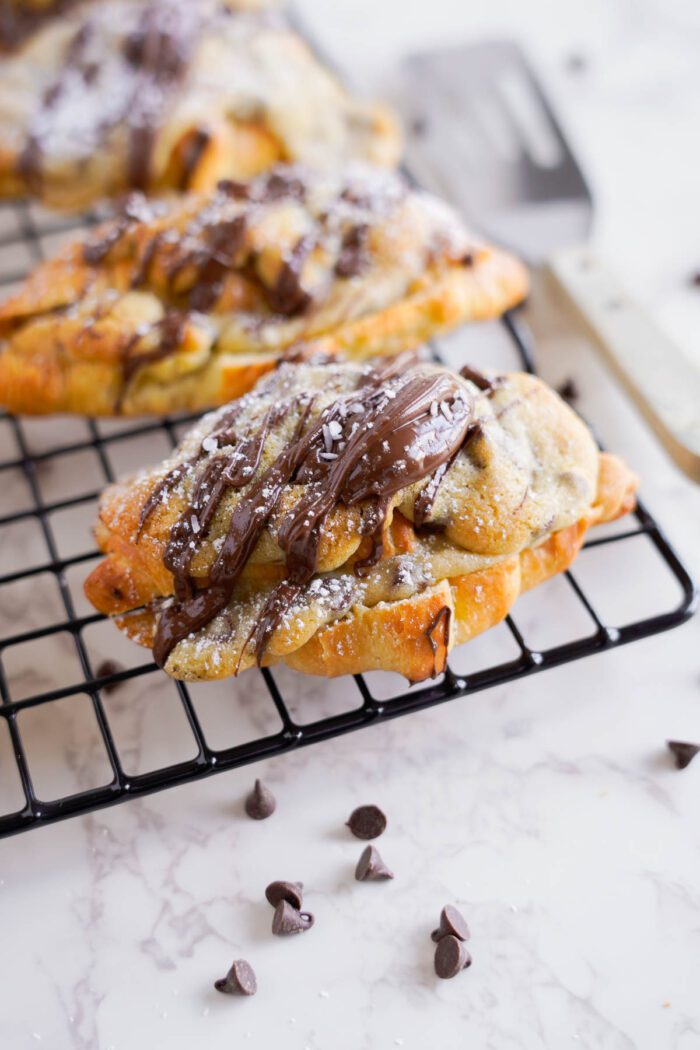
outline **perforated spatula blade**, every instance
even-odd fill
[[[625,292],[611,271],[584,244],[592,227],[593,201],[585,179],[542,88],[517,44],[504,40],[417,54],[405,60],[402,89],[407,121],[412,130],[407,151],[408,166],[422,184],[454,201],[478,230],[524,257],[532,266],[542,266],[586,326],[607,361],[679,466],[696,481],[700,481],[700,372]]]

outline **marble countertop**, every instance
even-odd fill
[[[695,1050],[700,1047],[700,761],[678,773],[663,749],[666,738],[700,739],[700,639],[697,619],[667,634],[228,774],[0,842],[0,1047],[9,1050],[225,1050],[248,1047],[258,1050],[463,1050]],[[697,80],[700,14],[691,0],[592,0],[586,5],[494,0],[479,11],[459,0],[434,0],[430,7],[378,0],[307,0],[302,6],[324,42],[368,89],[382,91],[400,54],[431,41],[510,33],[526,41],[559,105],[597,191],[596,242],[664,326],[692,353],[700,316],[700,294],[687,279],[700,265],[696,145],[700,103]],[[573,374],[581,390],[581,406],[607,444],[626,456],[642,476],[642,493],[697,578],[700,574],[700,493],[669,462],[568,321],[536,302],[540,369],[553,382]],[[580,563],[615,622],[674,604],[678,597],[646,548],[630,552],[602,565]],[[137,695],[115,692],[110,702],[123,750],[137,768],[149,768],[182,743],[160,691],[144,680]],[[94,738],[82,736],[79,702],[66,701],[50,738],[39,722],[26,728],[48,783],[70,791],[91,784],[99,758]],[[254,674],[202,700],[208,721],[232,742],[262,733],[275,718]],[[473,967],[451,982],[434,978],[429,933],[444,903],[457,902],[471,924]],[[397,878],[382,884],[357,884],[352,874],[362,846],[342,826],[352,808],[367,801],[382,805],[390,824],[378,847]],[[274,878],[303,879],[316,927],[300,938],[273,939],[263,889]],[[522,606],[521,621],[539,645],[567,629],[568,608],[556,584]],[[300,719],[349,704],[348,686],[290,676],[286,684]],[[259,993],[247,1001],[217,995],[211,984],[240,956],[254,964]],[[262,824],[246,819],[241,802],[258,774],[278,796],[278,812]],[[462,655],[472,665],[491,658],[507,640],[496,628]],[[469,332],[452,341],[454,354],[498,355],[483,333]],[[94,636],[95,652],[114,653],[115,631]],[[57,672],[49,657],[46,666],[32,667],[34,686]],[[572,74],[565,61],[573,53],[585,56],[585,68]]]

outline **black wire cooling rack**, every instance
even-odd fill
[[[85,636],[103,618],[81,605],[80,582],[98,553],[76,540],[67,546],[57,535],[56,518],[79,509],[92,514],[102,485],[115,480],[114,453],[137,441],[145,459],[153,459],[153,442],[165,438],[170,448],[177,442],[183,417],[116,424],[88,420],[77,439],[51,438],[36,448],[30,420],[0,415],[0,607],[6,627],[0,639],[0,733],[6,725],[9,746],[0,751],[0,774],[15,773],[6,766],[16,764],[14,805],[3,805],[0,790],[0,836],[5,836],[210,775],[504,683],[675,627],[691,615],[695,601],[693,582],[650,513],[640,504],[634,525],[614,528],[588,541],[585,552],[614,544],[619,549],[646,538],[674,595],[669,607],[660,612],[658,602],[646,616],[620,625],[598,609],[596,598],[572,571],[561,576],[578,610],[556,616],[572,624],[571,637],[548,647],[531,643],[517,613],[505,622],[511,648],[506,658],[491,655],[479,669],[460,674],[454,653],[448,671],[436,682],[387,694],[385,682],[392,677],[376,674],[323,684],[323,698],[350,687],[354,697],[348,709],[303,722],[285,697],[285,678],[275,670],[260,672],[254,687],[277,712],[275,731],[254,730],[253,738],[227,747],[204,727],[195,687],[172,683],[190,738],[189,757],[183,760],[161,751],[153,768],[133,772],[128,746],[117,742],[109,700],[135,680],[146,679],[154,690],[165,677],[151,661],[124,668],[98,664]],[[45,788],[41,764],[55,760],[52,732],[44,727],[39,757],[27,746],[24,719],[41,709],[45,714],[68,700],[89,719],[106,755],[103,782],[56,793]],[[76,222],[58,221],[32,205],[14,204],[0,208],[0,294],[9,288],[62,237],[77,228]],[[60,636],[71,649],[77,678],[48,691],[30,683],[55,683],[53,664],[31,679],[14,678],[18,647],[39,646],[29,667],[42,669],[41,647]],[[72,458],[78,474],[86,455],[98,465],[99,479],[84,492],[46,490],[44,479],[51,466]],[[516,315],[508,315],[502,323],[522,368],[532,368],[529,333]],[[13,608],[14,587],[19,584],[43,606],[40,626],[24,617],[21,607]],[[33,532],[38,537],[26,567],[10,561],[16,536]],[[25,506],[5,512],[9,479],[23,478]],[[59,597],[53,607],[42,599],[38,581],[53,578]],[[223,700],[239,717],[241,696],[229,681]],[[149,688],[136,699],[144,712],[152,700]]]

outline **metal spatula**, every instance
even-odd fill
[[[593,218],[593,202],[587,184],[542,90],[519,48],[508,41],[431,52],[410,57],[404,67],[403,96],[413,131],[408,150],[409,167],[423,185],[454,201],[476,228],[522,255],[532,266],[541,266],[575,309],[607,360],[678,465],[695,480],[700,482],[700,372],[622,289],[615,275],[585,246]]]

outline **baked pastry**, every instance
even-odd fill
[[[636,479],[616,457],[599,453],[587,426],[542,381],[528,374],[483,375],[469,368],[460,376],[438,365],[393,359],[380,364],[284,365],[240,400],[203,418],[164,465],[107,490],[95,536],[106,557],[86,579],[86,596],[136,642],[152,647],[157,663],[179,680],[212,679],[233,675],[257,662],[265,666],[283,663],[307,673],[331,676],[380,669],[399,671],[414,682],[444,671],[448,650],[504,618],[519,593],[571,564],[589,527],[632,509]]]
[[[77,412],[93,415],[159,413],[180,409],[203,409],[227,402],[250,388],[258,377],[304,343],[304,353],[365,355],[407,349],[466,320],[492,317],[521,300],[527,289],[526,269],[510,255],[481,243],[466,231],[454,212],[429,195],[412,189],[395,173],[364,166],[350,167],[344,174],[312,172],[283,166],[246,184],[227,182],[212,193],[152,203],[137,195],[130,198],[121,218],[92,234],[86,244],[74,244],[37,269],[19,293],[0,308],[0,403],[16,413]]]
[[[80,4],[81,8],[86,8],[98,0],[3,0],[0,4],[0,53],[13,51],[42,28],[50,20],[64,15],[72,8],[76,7]],[[221,0],[221,3],[233,9],[250,9],[274,6],[274,0]],[[134,0],[122,0],[123,4]]]
[[[277,12],[244,10],[245,0],[96,0],[69,8],[62,17],[48,20],[13,54],[3,59],[0,69],[0,196],[33,195],[54,206],[71,210],[134,188],[152,191],[212,188],[220,178],[247,179],[283,160],[336,167],[355,159],[392,166],[397,162],[401,144],[396,119],[387,108],[354,100]]]

